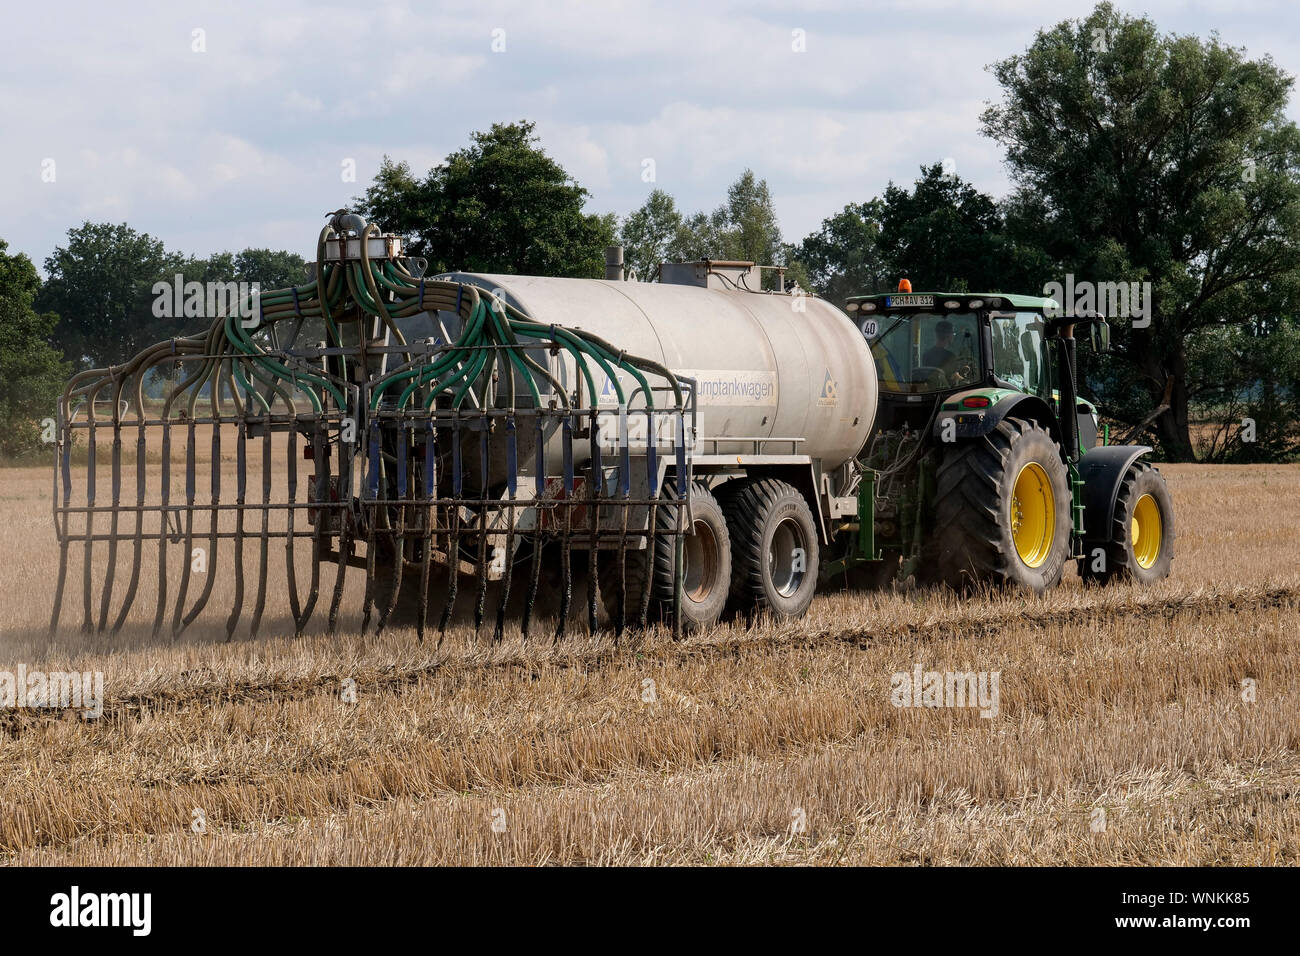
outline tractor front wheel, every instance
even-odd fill
[[[1164,479],[1155,468],[1140,460],[1129,466],[1119,489],[1112,520],[1110,541],[1085,541],[1085,555],[1078,561],[1078,570],[1084,581],[1104,584],[1120,580],[1131,580],[1141,584],[1149,584],[1169,576],[1173,559],[1174,525],[1172,500]]]
[[[934,544],[939,579],[960,590],[984,583],[1015,585],[1040,594],[1059,584],[1070,549],[1072,503],[1067,470],[1058,445],[1046,429],[1034,422],[1007,417],[988,435],[949,447],[939,467],[936,497]]]

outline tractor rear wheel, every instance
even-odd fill
[[[725,608],[731,575],[731,549],[727,526],[721,507],[705,485],[693,482],[691,494],[692,524],[683,541],[683,590],[681,602],[682,626],[689,630],[704,628],[717,622]],[[647,622],[670,621],[674,586],[674,540],[675,520],[673,508],[656,507],[656,534],[652,549],[627,550],[624,574],[620,582],[617,551],[601,551],[599,575],[602,600],[612,620],[621,618],[629,625],[637,623],[646,586],[652,588]],[[664,496],[675,495],[672,485],[666,485]]]
[[[1172,500],[1165,481],[1156,468],[1140,460],[1129,466],[1119,489],[1111,526],[1111,539],[1103,542],[1085,541],[1085,556],[1079,559],[1078,570],[1085,582],[1107,583],[1120,580],[1131,580],[1143,584],[1149,584],[1169,576],[1173,558],[1174,526]]]
[[[987,436],[949,447],[939,467],[935,511],[934,550],[939,578],[958,590],[983,583],[1012,584],[1040,594],[1060,583],[1070,548],[1072,502],[1067,469],[1058,445],[1047,430],[1034,421],[1006,418]]]
[[[806,612],[816,591],[819,568],[819,546],[817,525],[805,498],[795,487],[785,482],[768,478],[750,478],[729,483],[723,506],[732,544],[731,602],[737,611],[768,610],[778,618],[797,618]]]

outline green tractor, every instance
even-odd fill
[[[1140,445],[1112,445],[1100,434],[1096,406],[1077,395],[1076,335],[1081,333],[1096,352],[1109,349],[1109,326],[1102,315],[1064,316],[1054,299],[1006,294],[912,293],[905,279],[898,293],[852,297],[845,306],[868,341],[877,368],[880,401],[874,431],[862,455],[857,520],[841,526],[850,547],[823,566],[823,576],[882,586],[899,577],[964,589],[983,584],[1009,584],[1040,594],[1060,583],[1067,560],[1074,560],[1085,582],[1128,580],[1146,584],[1168,576],[1173,556],[1174,528],[1172,501],[1163,477],[1143,456],[1153,449]]]

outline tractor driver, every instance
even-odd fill
[[[922,365],[941,369],[945,375],[951,377],[956,370],[958,356],[949,348],[953,344],[954,334],[954,328],[951,322],[942,319],[935,325],[935,344],[924,353]]]

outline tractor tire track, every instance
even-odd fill
[[[213,683],[106,698],[100,723],[134,719],[151,712],[179,712],[193,707],[294,701],[321,694],[337,694],[344,679],[351,679],[367,692],[396,690],[430,678],[452,676],[468,681],[505,670],[596,669],[640,656],[646,664],[717,659],[796,648],[807,649],[846,644],[861,650],[886,644],[949,639],[990,637],[1011,624],[1026,625],[1042,630],[1077,622],[1085,614],[1098,626],[1124,618],[1140,617],[1166,621],[1187,615],[1289,607],[1300,611],[1300,586],[1277,586],[1258,589],[1198,593],[1116,603],[1096,602],[1061,608],[1018,608],[967,617],[960,616],[909,623],[806,631],[797,622],[738,633],[725,632],[721,639],[678,642],[666,638],[651,644],[613,646],[612,636],[591,650],[572,650],[558,644],[550,656],[531,656],[522,650],[486,660],[453,656],[411,668],[385,667],[372,672],[336,673],[311,677]],[[18,736],[24,728],[64,717],[60,710],[11,710],[0,713],[0,730],[10,736]],[[185,670],[176,676],[182,680],[194,672]]]

